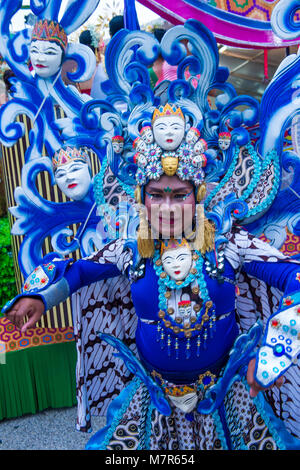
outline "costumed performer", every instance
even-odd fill
[[[32,326],[41,318],[43,312],[83,286],[99,280],[123,275],[130,281],[132,300],[138,320],[135,336],[138,358],[118,340],[108,335],[99,336],[113,346],[135,376],[109,407],[106,426],[95,434],[88,443],[87,449],[170,449],[299,449],[299,441],[286,431],[283,422],[274,415],[260,391],[268,374],[274,384],[280,385],[289,360],[284,351],[282,335],[286,337],[285,347],[297,349],[299,323],[299,314],[293,310],[287,331],[273,321],[267,324],[267,334],[278,340],[281,350],[274,349],[274,360],[278,360],[278,373],[274,373],[274,363],[257,355],[256,364],[251,351],[239,347],[245,338],[240,332],[236,299],[239,287],[239,276],[242,272],[278,289],[284,296],[283,306],[289,307],[299,293],[299,265],[288,261],[282,253],[251,235],[239,226],[234,225],[216,251],[214,226],[204,215],[200,202],[205,193],[203,160],[196,160],[193,166],[194,149],[185,142],[186,126],[184,115],[179,107],[168,104],[154,110],[152,126],[156,152],[143,151],[146,159],[137,171],[136,201],[143,204],[139,207],[140,223],[135,241],[118,238],[90,257],[73,263],[69,260],[51,261],[51,270],[41,265],[33,275],[46,278],[42,288],[31,287],[32,276],[27,280],[22,293],[5,306],[4,311],[9,319],[23,331]],[[235,367],[248,364],[247,380],[242,375],[232,380],[237,371]],[[259,290],[257,290],[256,307],[260,309]],[[218,391],[217,395],[210,396],[210,390]],[[214,265],[209,254],[216,260]]]

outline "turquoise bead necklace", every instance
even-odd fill
[[[209,331],[211,338],[215,329],[216,315],[213,303],[210,299],[203,271],[204,263],[203,257],[199,251],[194,250],[192,256],[195,266],[191,268],[189,273],[185,279],[180,282],[170,278],[163,268],[162,261],[160,257],[160,250],[156,248],[153,260],[154,269],[158,279],[159,305],[159,313],[158,311],[159,322],[157,328],[157,340],[163,350],[166,346],[168,357],[175,351],[175,358],[179,360],[179,342],[185,339],[185,359],[191,358],[191,338],[196,336],[196,356],[199,357],[202,347],[205,349]],[[202,300],[202,306],[196,304],[191,319],[183,325],[179,324],[183,321],[179,318],[173,320],[170,315],[174,314],[174,308],[168,308],[168,300],[172,295],[171,291],[175,291],[189,286],[191,287],[191,292],[200,296]],[[192,304],[188,300],[185,304]],[[191,286],[196,283],[194,287]]]

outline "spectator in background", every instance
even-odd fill
[[[10,81],[10,78],[15,77],[15,75],[13,71],[9,69],[8,69],[4,71],[3,76],[3,81],[5,85],[5,101],[3,102],[6,102],[11,99],[11,91],[12,85]],[[5,103],[0,103],[3,104]]]
[[[80,83],[80,86],[79,86],[81,93],[89,94],[93,99],[100,99],[105,100],[106,94],[102,91],[101,87],[101,83],[108,79],[103,65],[101,61],[100,48],[99,40],[95,36],[94,32],[88,29],[83,31],[82,31],[79,38],[79,42],[90,47],[96,56],[97,61],[97,65],[95,70],[91,79],[85,82]]]
[[[151,87],[154,88],[159,85],[162,81],[167,80],[172,81],[177,79],[177,66],[173,66],[167,63],[163,58],[161,53],[158,58],[153,65],[151,69],[149,69]],[[165,29],[159,28],[155,28],[153,32],[154,37],[158,40],[159,44],[160,43],[166,31]]]
[[[124,17],[121,15],[117,15],[112,18],[109,23],[109,31],[111,39],[119,30],[120,30],[124,28]]]
[[[86,45],[92,49],[96,56],[97,60],[97,66],[93,75],[89,81],[84,82],[80,84],[80,89],[81,93],[85,93],[90,95],[94,99],[99,99],[106,100],[106,94],[102,91],[101,84],[108,79],[104,66],[104,65],[101,61],[101,57],[100,50],[101,46],[98,42],[94,32],[90,29],[82,31],[79,38],[79,42]],[[112,18],[109,23],[109,32],[111,39],[119,30],[124,28],[124,20],[123,16],[119,15]]]

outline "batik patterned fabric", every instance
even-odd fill
[[[240,294],[237,298],[236,307],[241,332],[246,332],[256,322],[258,315],[265,326],[269,316],[276,311],[282,293],[277,289],[268,287],[264,282],[240,272],[238,282]],[[228,241],[225,250],[225,256],[237,272],[243,262],[259,261],[272,262],[288,260],[286,256],[270,246],[266,246],[262,241],[252,236],[243,229],[237,228],[227,235]],[[276,448],[276,444],[267,430],[261,430],[260,434],[264,436],[261,441],[257,438],[258,434],[256,426],[261,426],[262,420],[259,409],[249,407],[252,400],[243,398],[243,404],[242,411],[238,411],[239,400],[238,394],[247,394],[239,388],[232,387],[225,405],[226,416],[229,423],[236,421],[235,414],[246,416],[245,408],[249,417],[247,436],[243,438],[243,442],[235,443],[237,448],[248,445],[266,448],[270,447]],[[294,436],[299,437],[300,433],[298,421],[294,420],[293,416],[298,416],[298,412],[293,404],[299,402],[299,370],[298,366],[294,366],[286,373],[287,381],[279,392],[275,389],[267,394],[270,403],[277,416],[284,419],[285,426]],[[123,243],[119,240],[114,242],[97,254],[93,261],[102,263],[107,262],[116,262],[120,270],[124,272],[130,261],[129,253],[123,253]],[[143,441],[156,448],[160,446],[160,432],[164,435],[170,432],[170,437],[162,437],[162,441],[171,439],[176,430],[172,431],[173,421],[161,416],[157,416],[156,431],[151,434],[148,425],[147,432],[143,437]],[[102,410],[106,409],[109,402],[109,398],[117,394],[117,399],[112,402],[115,419],[118,414],[120,420],[124,413],[129,413],[125,405],[129,392],[132,399],[140,385],[134,390],[132,388],[137,382],[132,381],[120,395],[120,387],[117,386],[117,391],[106,395],[107,399],[104,407],[100,404]],[[184,444],[176,438],[169,446],[194,445],[198,448],[205,448],[207,444],[207,434],[211,436],[211,419],[202,417],[201,422],[201,432],[198,428],[196,435],[202,435],[203,443],[195,443],[192,437],[190,425],[181,435],[188,431],[188,437]],[[133,345],[135,324],[130,322],[133,318],[134,313],[128,284],[128,290],[123,298],[128,304],[123,305],[125,314],[126,324],[131,326],[128,336],[129,343]],[[209,439],[212,443],[210,448],[223,448],[226,440],[219,435],[221,427],[217,428]],[[102,378],[109,383],[111,377],[111,390],[115,390],[118,379],[118,373],[112,364],[113,375],[109,377],[109,369],[105,369],[108,373]],[[99,370],[104,365],[111,364],[110,350],[106,349],[102,363],[97,363]],[[143,429],[139,418],[136,422],[126,421],[129,426],[135,424],[139,430]],[[150,405],[146,417],[142,417],[144,423],[153,418],[149,415]],[[82,319],[78,319],[88,332],[88,319],[86,325]],[[187,423],[179,420],[181,424],[176,426],[186,427]],[[102,398],[98,395],[94,403],[101,402]],[[116,446],[120,445],[117,441],[117,434],[113,439]],[[176,410],[172,419],[178,415],[180,418],[180,412]],[[95,340],[95,333],[91,330],[91,338]],[[83,373],[82,377],[88,377],[87,369]],[[121,412],[116,404],[119,400]],[[195,422],[200,426],[198,417]],[[140,438],[136,437],[136,442],[140,442]],[[150,437],[155,440],[150,444]],[[88,344],[87,336],[84,344]],[[93,392],[98,388],[94,386]],[[238,396],[233,396],[236,391]],[[136,413],[141,412],[136,408]],[[134,449],[136,444],[131,444]],[[97,379],[95,373],[95,385]],[[218,425],[216,420],[214,426]],[[233,432],[239,433],[237,429]]]
[[[176,408],[172,408],[172,414],[168,416],[161,415],[151,404],[149,395],[145,386],[139,379],[134,379],[123,391],[119,398],[120,409],[110,409],[108,424],[93,437],[87,447],[92,448],[96,441],[98,450],[173,450],[277,450],[281,448],[282,443],[276,428],[271,422],[260,398],[250,399],[247,385],[241,381],[233,384],[225,399],[224,408],[209,415],[205,415],[195,412],[188,415]],[[228,440],[229,433],[232,438]]]
[[[257,319],[261,320],[265,329],[268,318],[278,309],[279,303],[283,293],[277,289],[269,286],[264,282],[244,273],[240,273],[238,285],[239,289],[239,294],[237,297],[236,306],[241,332],[247,332]],[[298,365],[294,365],[284,373],[285,381],[283,385],[279,390],[275,387],[265,393],[268,400],[277,416],[282,418],[288,431],[300,438],[299,420],[300,415],[299,408],[296,404],[300,399],[299,383],[300,379],[300,369]],[[228,235],[229,242],[226,248],[226,257],[233,265],[238,266],[242,257],[246,261],[256,260],[273,262],[287,260],[288,259],[284,253],[280,253],[269,245],[262,245],[262,240],[256,238],[242,230]]]
[[[123,275],[114,278],[92,284],[79,290],[72,298],[72,307],[75,315],[74,332],[76,340],[78,358],[76,371],[78,412],[77,417],[77,429],[86,432],[91,428],[91,415],[99,416],[105,416],[108,406],[113,398],[117,396],[131,377],[122,361],[114,357],[112,347],[100,341],[97,335],[99,331],[111,334],[124,341],[135,352],[135,345],[134,341],[137,319],[135,315],[130,293],[129,281]],[[123,244],[120,239],[106,247],[94,256],[89,258],[93,261],[102,263],[107,262],[116,263],[122,272],[129,263],[129,252],[123,252]]]
[[[97,335],[99,331],[109,333],[122,340],[135,351],[135,344],[134,340],[137,320],[131,298],[129,281],[123,275],[115,278],[101,281],[90,285],[81,289],[72,296],[72,308],[74,319],[74,334],[76,339],[77,355],[76,380],[77,400],[77,429],[84,432],[90,431],[92,425],[91,416],[105,416],[108,407],[113,398],[117,396],[131,377],[123,363],[112,355],[112,348],[100,341]],[[97,174],[99,190],[104,203],[115,207],[122,200],[132,201],[113,173],[109,165],[105,165],[105,172]],[[122,247],[117,240],[116,245],[111,244],[109,248],[99,252],[94,259],[100,262],[106,260],[113,263],[123,260],[122,253]]]

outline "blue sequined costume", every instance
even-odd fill
[[[273,297],[276,293],[287,295],[299,290],[299,265],[288,261],[280,252],[250,235],[242,229],[235,229],[227,235],[228,241],[221,254],[224,266],[218,278],[213,278],[203,262],[201,271],[190,284],[174,290],[174,305],[188,297],[195,306],[199,305],[196,326],[205,314],[201,304],[200,294],[206,289],[213,306],[206,322],[200,327],[191,328],[192,334],[188,337],[176,333],[172,310],[168,310],[169,316],[165,318],[159,316],[161,299],[160,280],[154,261],[142,260],[137,273],[133,273],[131,266],[132,252],[124,248],[124,240],[119,239],[89,258],[72,263],[68,261],[52,261],[54,274],[43,289],[29,287],[22,295],[40,295],[47,307],[92,282],[123,275],[130,278],[132,299],[138,320],[135,339],[140,363],[153,383],[157,384],[168,398],[180,396],[182,391],[195,391],[198,403],[212,384],[217,382],[229,359],[229,354],[242,329],[237,302],[241,276],[247,276],[257,281],[257,298],[260,284],[273,286]],[[299,447],[299,441],[286,431],[283,424],[273,413],[263,397],[250,398],[245,380],[241,379],[229,387],[221,404],[213,413],[203,414],[197,412],[195,405],[191,412],[186,412],[171,403],[171,414],[165,417],[154,405],[148,382],[137,375],[112,402],[108,411],[106,427],[94,435],[86,448],[93,449],[229,449],[290,449]],[[193,282],[201,277],[200,292],[193,287]],[[263,311],[256,314],[264,320]]]

